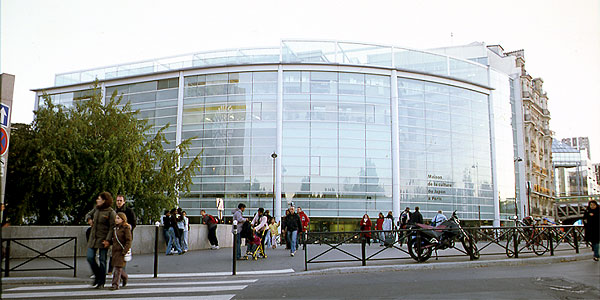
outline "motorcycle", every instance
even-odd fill
[[[461,227],[459,218],[454,210],[451,218],[445,221],[436,227],[423,224],[419,224],[411,225],[409,235],[408,249],[411,257],[418,262],[426,262],[431,256],[433,251],[442,250],[455,247],[457,240],[462,243],[465,253],[475,259],[479,259],[480,255],[476,245],[473,241],[472,237]]]

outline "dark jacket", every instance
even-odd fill
[[[597,205],[595,210],[593,210],[588,207],[584,213],[583,217],[583,221],[585,230],[585,240],[591,243],[598,243],[600,240],[600,224],[599,217],[600,209]]]
[[[125,213],[125,214],[127,218],[127,222],[131,227],[131,229],[132,233],[136,226],[136,216],[133,210],[125,204],[120,208],[118,206],[116,209],[116,213],[121,212]]]
[[[102,241],[111,241],[115,224],[114,222],[116,214],[114,210],[111,207],[101,208],[96,207],[86,215],[86,220],[92,219],[93,223],[87,245],[88,248],[104,248]]]
[[[126,263],[124,259],[124,255],[131,249],[132,241],[132,237],[131,228],[128,224],[124,226],[115,226],[114,231],[111,242],[112,244],[112,262],[113,266],[120,267],[125,267]],[[119,241],[116,240],[117,236]]]
[[[416,211],[411,214],[410,213],[410,218],[409,223],[412,224],[423,224],[423,218],[420,212],[418,211]]]
[[[301,230],[299,229],[303,227],[302,226],[301,221],[299,215],[296,213],[294,213],[287,216],[286,215],[285,222],[285,230],[289,232]]]

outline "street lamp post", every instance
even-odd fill
[[[273,160],[273,198],[272,209],[273,207],[272,213],[274,217],[275,215],[275,186],[276,172],[275,168],[276,168],[275,162],[276,162],[277,155],[274,151],[271,155],[271,156]]]
[[[516,178],[515,183],[515,198],[514,202],[515,210],[515,216],[518,220],[518,213],[517,194],[517,186],[519,183],[519,178]],[[515,175],[518,167],[518,162],[522,162],[524,160],[520,157],[515,157],[514,159],[515,173]],[[520,175],[520,172],[519,173]],[[516,220],[515,221],[516,223]]]

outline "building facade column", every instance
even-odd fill
[[[398,87],[397,70],[393,69],[391,73],[391,109],[392,143],[392,209],[394,217],[398,218],[401,212],[400,205],[400,193],[399,150],[399,131],[398,124],[399,120],[398,101]]]
[[[281,198],[282,176],[282,149],[283,115],[283,69],[281,63],[278,67],[277,101],[276,110],[277,108],[276,121],[276,151],[277,157],[275,160],[276,169],[275,180],[275,210],[274,215],[277,221],[281,221]]]

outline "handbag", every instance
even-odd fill
[[[132,257],[131,247],[126,254],[124,256],[124,261],[126,262],[131,261]],[[114,231],[115,237],[120,246],[124,249],[124,247],[119,240],[115,229]]]

